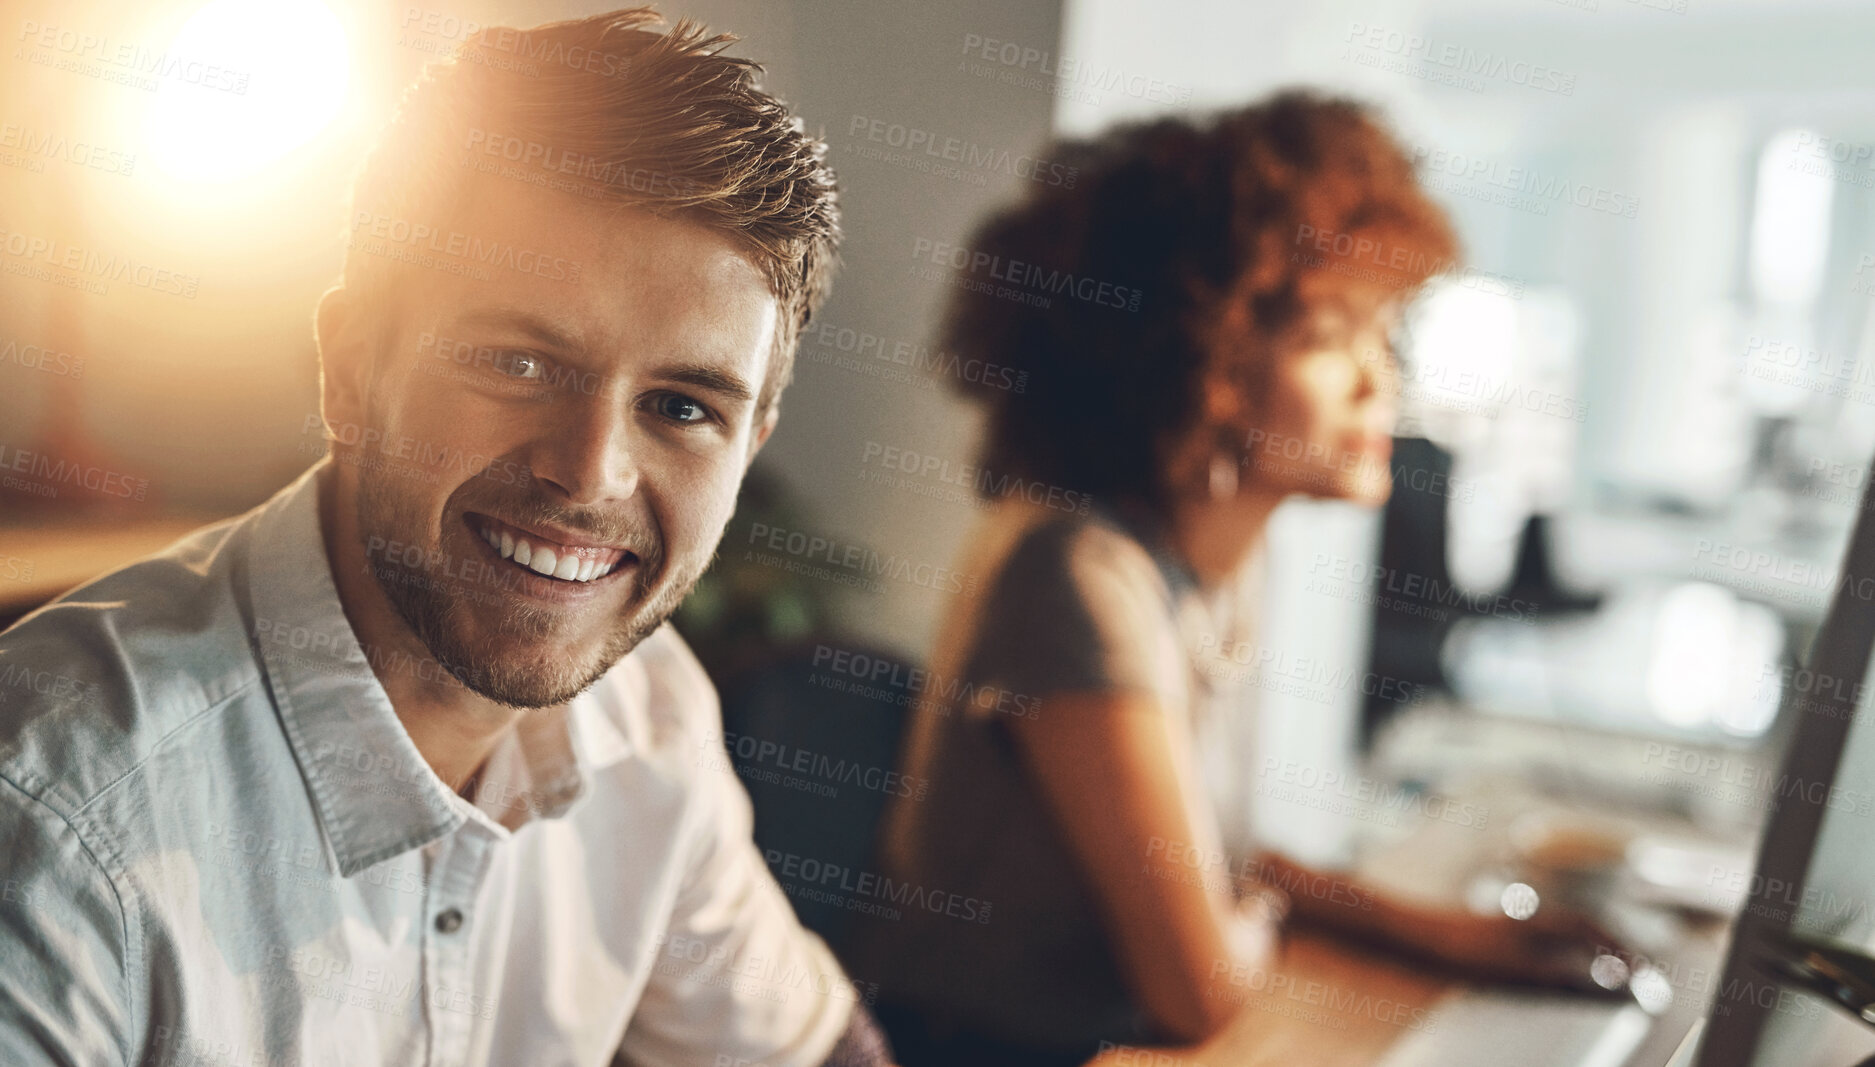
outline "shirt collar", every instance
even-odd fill
[[[532,818],[562,815],[583,792],[588,767],[581,758],[576,717],[561,710],[527,712],[490,755],[474,789],[475,805],[481,814],[507,830],[515,830]]]
[[[343,877],[447,835],[471,820],[501,838],[531,818],[561,815],[582,794],[589,761],[581,755],[575,715],[561,709],[529,713],[500,742],[483,769],[474,806],[442,782],[429,767],[406,732],[343,611],[325,549],[318,503],[320,479],[331,476],[332,460],[323,459],[259,510],[248,546],[252,625],[280,719]],[[423,666],[401,655],[377,658],[382,669],[420,671]]]

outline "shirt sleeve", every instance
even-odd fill
[[[114,887],[71,826],[9,782],[0,778],[0,854],[5,874],[0,883],[0,1062],[13,1067],[91,1067],[128,1064],[129,1005],[123,916]]]
[[[710,1067],[738,1063],[783,1067],[816,1067],[827,1059],[847,1028],[855,1004],[870,997],[867,987],[848,979],[824,942],[801,926],[752,839],[752,806],[718,740],[718,756],[696,778],[700,809],[694,860],[689,863],[650,978],[619,1049],[623,1062],[651,1067]]]

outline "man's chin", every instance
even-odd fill
[[[501,705],[522,709],[548,707],[563,703],[596,682],[619,656],[607,655],[624,640],[617,632],[594,634],[559,613],[550,611],[494,612],[459,600],[452,606],[430,599],[399,605],[406,622],[440,668],[439,677]]]
[[[609,616],[598,630],[588,620],[549,609],[482,614],[456,613],[426,643],[440,661],[446,652],[465,669],[456,674],[467,688],[492,701],[514,708],[543,708],[561,704],[589,688],[663,623],[666,612],[640,611],[628,621]]]
[[[551,707],[563,704],[591,687],[610,669],[611,663],[601,663],[591,654],[574,657],[563,649],[538,650],[505,646],[499,652],[471,656],[457,678],[470,690],[489,700],[508,707],[526,710]]]

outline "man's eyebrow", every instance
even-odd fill
[[[525,310],[503,307],[495,307],[468,313],[461,317],[460,324],[467,326],[488,326],[512,328],[547,346],[571,353],[584,353],[584,344],[576,334],[563,329],[551,321],[537,314]]]
[[[655,374],[656,377],[693,386],[716,393],[730,400],[747,402],[754,399],[755,393],[749,383],[738,374],[705,364],[686,363],[659,369]]]

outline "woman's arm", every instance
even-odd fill
[[[1600,954],[1631,957],[1631,952],[1587,917],[1566,908],[1539,905],[1536,914],[1523,921],[1499,911],[1481,916],[1456,906],[1443,907],[1406,901],[1329,872],[1315,870],[1274,852],[1260,855],[1257,876],[1279,888],[1302,888],[1290,893],[1294,916],[1328,931],[1450,967],[1474,978],[1590,990],[1606,990],[1591,974],[1591,966]],[[1322,883],[1334,883],[1334,892],[1314,891]]]
[[[1160,702],[1144,694],[1089,693],[1049,696],[1038,716],[1008,721],[1019,752],[1080,865],[1111,936],[1125,980],[1150,1019],[1171,1040],[1197,1042],[1215,1034],[1236,1013],[1236,1003],[1211,994],[1223,969],[1244,964],[1261,967],[1274,954],[1274,924],[1245,930],[1234,906],[1229,868],[1221,862],[1213,869],[1188,865],[1185,852],[1196,840],[1178,775],[1168,714]]]

